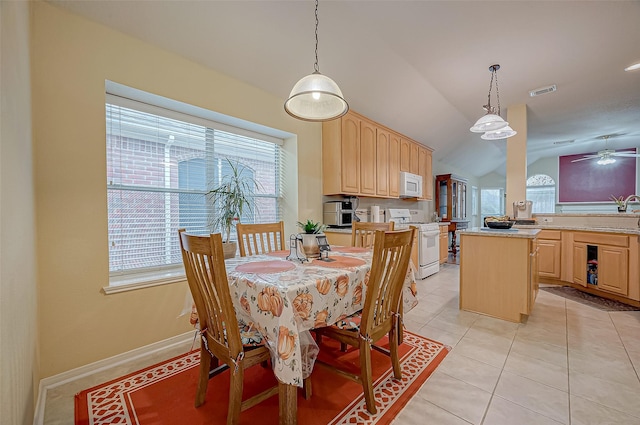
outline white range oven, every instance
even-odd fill
[[[394,228],[397,230],[414,226],[418,229],[418,264],[414,265],[416,268],[416,279],[423,279],[436,273],[439,272],[439,238],[440,232],[438,223],[426,223],[418,221],[412,221],[412,217],[416,217],[416,214],[411,214],[410,210],[406,209],[388,209],[388,220],[394,222]]]

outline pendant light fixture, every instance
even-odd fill
[[[308,121],[326,121],[335,119],[340,117],[347,113],[349,108],[338,85],[330,78],[324,75],[320,74],[318,63],[318,0],[315,1],[315,59],[314,72],[300,79],[294,86],[284,106],[286,112],[295,118]]]
[[[497,72],[500,68],[500,64],[495,64],[488,67],[491,74],[487,105],[482,105],[486,112],[470,129],[471,132],[480,133],[485,133],[480,137],[485,140],[496,140],[511,137],[517,134],[500,115],[500,108],[499,89],[497,76]],[[497,108],[491,105],[491,94],[494,78],[496,85],[496,94]]]

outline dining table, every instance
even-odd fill
[[[316,258],[303,261],[296,258],[291,259],[290,251],[277,251],[260,255],[226,259],[225,264],[234,305],[239,321],[258,330],[271,353],[274,373],[279,383],[279,424],[294,425],[297,420],[297,388],[303,386],[304,379],[310,374],[319,349],[309,331],[314,328],[329,326],[363,309],[372,261],[372,250],[366,248],[333,246],[328,256],[328,261]],[[404,313],[410,310],[417,304],[417,291],[412,264],[407,273],[402,296]]]

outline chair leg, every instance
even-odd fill
[[[366,401],[367,409],[371,414],[375,414],[377,411],[373,392],[372,375],[371,352],[371,348],[369,342],[363,342],[360,346],[360,356],[361,378],[365,400]]]
[[[398,342],[399,337],[398,333],[395,329],[391,329],[389,333],[390,356],[394,374],[395,379],[402,379],[402,374],[399,359],[398,347],[399,341]]]
[[[303,380],[303,388],[304,396],[305,400],[309,400],[311,398],[312,394],[312,382],[310,377],[308,377]]]
[[[241,363],[234,374],[233,368],[230,368],[231,376],[229,395],[229,402],[227,418],[227,425],[238,425],[241,409],[244,374],[244,370]]]
[[[195,407],[198,407],[203,404],[205,399],[209,378],[209,373],[211,366],[212,361],[212,357],[204,348],[201,348],[200,363],[200,370],[198,383],[195,400]]]
[[[346,352],[347,350],[347,344],[342,342],[340,344],[340,351],[342,352]]]

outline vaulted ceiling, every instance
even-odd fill
[[[527,151],[529,164],[543,157],[592,152],[605,148],[604,135],[611,135],[606,147],[616,149],[640,146],[640,70],[625,73],[624,68],[640,60],[640,1],[333,1],[321,0],[319,6],[319,70],[337,81],[352,109],[435,149],[434,158],[478,177],[493,171],[504,173],[507,140],[486,141],[468,130],[484,112],[491,74],[487,68],[494,63],[502,65],[498,73],[502,116],[506,119],[509,105],[526,104],[528,113]],[[283,103],[297,79],[314,71],[314,2],[309,0],[283,1],[116,1],[104,0],[82,1],[53,0],[49,2],[215,69],[283,98]],[[531,98],[529,90],[556,84],[557,92]]]

